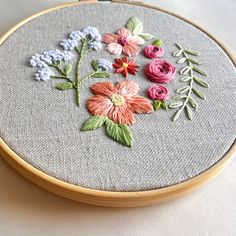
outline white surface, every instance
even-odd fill
[[[228,167],[219,175],[200,189],[190,194],[176,200],[153,206],[140,208],[126,209],[104,208],[85,205],[62,198],[45,191],[32,184],[19,175],[0,158],[0,236],[29,235],[58,235],[83,235],[90,236],[111,235],[148,236],[156,235],[161,236],[193,236],[197,235],[232,236],[236,235],[236,158],[234,158]],[[143,0],[144,3],[149,3],[175,12],[192,20],[205,28],[223,42],[236,55],[236,46],[235,42],[236,34],[235,20],[236,0],[214,0],[159,0]],[[20,20],[39,11],[69,1],[61,0],[50,1],[46,0],[0,0],[0,35]]]

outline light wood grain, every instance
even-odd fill
[[[197,176],[185,182],[168,187],[149,191],[129,192],[117,192],[103,191],[86,188],[67,183],[52,177],[35,168],[26,162],[12,150],[8,146],[0,137],[0,155],[16,170],[25,177],[34,183],[54,193],[70,199],[90,204],[105,206],[122,207],[132,207],[149,205],[168,200],[174,198],[191,191],[199,186],[222,170],[230,160],[236,153],[236,141],[221,160],[208,170]],[[97,2],[96,0],[91,1],[70,3],[61,5],[38,13],[31,16],[20,22],[9,30],[9,31],[0,38],[0,45],[17,29],[33,19],[47,13],[61,8],[83,4],[91,4]],[[130,2],[113,0],[112,2],[119,3],[136,5],[158,10],[179,18],[193,25],[205,33],[221,46],[221,47],[229,56],[234,64],[236,66],[236,61],[232,54],[213,36],[208,32],[190,21],[180,16],[160,8],[148,5],[137,2],[133,3]]]

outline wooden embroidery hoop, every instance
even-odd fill
[[[61,196],[74,200],[94,205],[118,207],[134,207],[154,204],[171,199],[188,192],[199,186],[207,180],[214,176],[222,170],[236,153],[236,141],[231,147],[225,155],[214,166],[195,177],[182,183],[167,187],[154,190],[134,192],[115,192],[96,190],[82,187],[61,181],[42,172],[30,165],[19,156],[0,138],[0,154],[12,167],[29,180],[43,188]],[[183,17],[165,10],[149,5],[137,2],[130,2],[118,0],[114,0],[111,2],[141,6],[167,13],[185,21],[199,29],[206,34],[220,46],[231,59],[236,67],[236,61],[234,57],[225,47],[225,46],[216,39],[208,32],[189,20]],[[94,0],[77,2],[60,5],[35,14],[25,19],[14,26],[0,38],[0,45],[16,30],[26,23],[39,16],[58,9],[83,4],[91,4],[99,1]]]

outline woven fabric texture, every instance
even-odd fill
[[[101,190],[116,191],[138,191],[155,189],[180,183],[200,174],[218,162],[234,142],[236,135],[236,73],[234,65],[222,49],[211,39],[196,28],[177,18],[161,12],[143,7],[134,6],[115,3],[97,3],[63,8],[36,18],[14,32],[0,47],[0,68],[1,76],[0,80],[1,104],[1,136],[13,150],[17,153],[26,161],[45,173],[64,181],[77,185]],[[29,58],[36,53],[41,53],[47,50],[59,48],[60,39],[66,38],[71,31],[80,30],[88,25],[97,27],[102,34],[106,32],[113,32],[125,25],[128,19],[134,15],[142,20],[145,32],[153,34],[164,41],[165,58],[174,64],[177,60],[170,55],[175,50],[174,43],[179,41],[184,47],[203,52],[201,59],[204,68],[209,74],[207,81],[210,85],[210,89],[203,89],[208,100],[199,102],[198,111],[194,113],[194,121],[189,121],[183,114],[176,123],[169,120],[175,111],[161,111],[150,114],[136,115],[137,121],[135,125],[131,127],[135,140],[135,144],[131,149],[123,146],[105,136],[104,128],[91,132],[80,132],[81,125],[90,116],[85,107],[86,100],[92,95],[89,89],[90,85],[98,81],[119,81],[124,79],[120,76],[114,75],[109,79],[92,79],[86,82],[82,88],[82,102],[80,110],[76,105],[74,90],[58,91],[54,87],[59,81],[38,82],[33,79],[34,70],[28,64]],[[86,74],[91,71],[90,64],[92,59],[105,58],[111,60],[115,58],[106,51],[102,50],[88,55],[83,62],[82,73]],[[140,85],[142,96],[146,96],[144,91],[154,83],[146,79],[141,69],[135,77],[128,78],[134,80]],[[182,83],[176,80],[167,85],[173,95],[176,88],[181,87]],[[141,55],[137,57],[137,62],[143,67],[149,60]]]

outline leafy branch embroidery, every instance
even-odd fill
[[[37,54],[33,56],[30,60],[30,65],[38,70],[35,74],[35,79],[39,81],[45,81],[51,79],[62,79],[66,81],[64,83],[60,83],[55,87],[59,90],[64,90],[75,89],[77,94],[76,99],[79,108],[81,101],[80,89],[81,91],[81,85],[87,80],[91,78],[106,78],[110,76],[109,72],[112,70],[112,63],[111,63],[104,59],[100,59],[97,61],[93,61],[92,64],[94,71],[90,73],[83,77],[81,77],[81,68],[83,60],[86,54],[94,50],[97,50],[101,48],[101,36],[97,28],[88,26],[82,31],[75,31],[70,34],[68,39],[64,39],[60,44],[64,49],[64,51],[57,50],[53,51],[54,50],[47,51],[42,54]],[[78,56],[76,72],[76,79],[74,80],[70,78],[73,68],[70,62],[74,55],[70,51],[75,50]],[[52,68],[59,73],[57,75],[51,68]]]
[[[170,103],[169,108],[178,109],[178,110],[173,117],[172,120],[175,121],[177,120],[182,112],[185,111],[188,119],[192,121],[193,115],[192,109],[196,110],[198,106],[196,101],[193,96],[193,94],[201,99],[205,100],[205,96],[199,89],[195,87],[195,83],[204,88],[209,88],[208,83],[201,78],[194,74],[196,73],[203,76],[207,76],[207,73],[197,66],[202,64],[197,60],[191,56],[197,57],[201,55],[200,53],[195,51],[184,49],[183,47],[176,43],[177,51],[173,53],[173,57],[181,57],[177,62],[178,64],[187,63],[187,66],[183,67],[178,73],[185,76],[180,79],[181,82],[187,82],[187,85],[176,90],[177,95],[173,96],[173,101]]]

